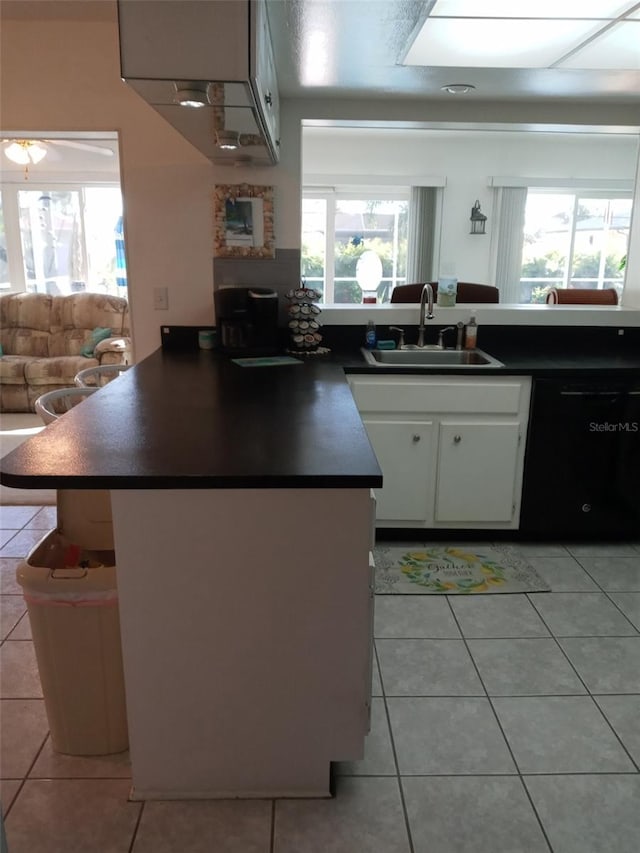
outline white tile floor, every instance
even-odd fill
[[[521,550],[553,588],[551,593],[467,597],[421,596],[378,596],[376,603],[376,662],[372,724],[364,761],[336,764],[336,797],[331,800],[306,800],[128,803],[129,767],[126,754],[85,760],[52,752],[27,617],[15,576],[16,564],[33,541],[56,522],[52,507],[0,507],[1,702],[1,789],[10,853],[351,853],[639,853],[640,826],[640,545],[520,545]]]

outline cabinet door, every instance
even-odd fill
[[[433,473],[432,468],[434,428],[432,422],[384,421],[365,418],[364,424],[383,473],[383,487],[376,490],[378,525],[386,521],[424,521],[430,516],[433,485]]]
[[[252,74],[254,91],[266,129],[276,150],[279,143],[279,96],[275,62],[265,0],[255,0],[251,6],[252,18],[252,25],[255,29],[255,40],[253,48],[252,65]]]
[[[520,425],[518,421],[508,422],[458,422],[444,420],[440,423],[439,436],[437,483],[435,502],[435,523],[458,522],[510,522],[514,513],[515,484],[517,471]]]

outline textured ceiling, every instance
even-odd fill
[[[441,91],[443,84],[460,82],[472,83],[477,89],[468,97],[484,100],[499,100],[556,99],[617,101],[637,104],[640,123],[640,71],[612,70],[441,67],[405,66],[400,64],[413,37],[422,24],[434,1],[408,0],[267,0],[281,96],[313,98],[378,98],[390,95],[410,99],[441,99],[453,97]],[[530,0],[510,0],[521,10]]]

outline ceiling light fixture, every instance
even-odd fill
[[[210,105],[206,89],[202,89],[194,87],[178,87],[176,84],[176,92],[174,96],[174,103],[178,104],[185,107],[196,109]]]
[[[31,163],[36,164],[40,162],[46,155],[47,149],[35,142],[28,140],[14,140],[4,148],[4,152],[8,159],[17,164],[27,166]]]
[[[450,94],[466,94],[475,89],[476,88],[473,84],[463,83],[456,83],[452,84],[447,84],[441,87],[441,90]]]
[[[238,132],[232,131],[223,131],[217,131],[216,136],[216,145],[219,149],[226,150],[236,150],[240,145]]]

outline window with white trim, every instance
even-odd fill
[[[30,181],[27,187],[5,182],[0,189],[0,292],[38,292],[56,294],[67,294],[80,291],[99,292],[127,297],[127,281],[122,220],[122,196],[119,183],[110,183],[85,185],[81,183],[49,183],[41,185]]]
[[[323,303],[361,303],[365,298],[369,301],[388,302],[394,286],[406,283],[407,241],[409,201],[409,188],[404,192],[383,193],[360,187],[348,192],[324,189],[304,189],[302,204],[302,255],[301,272],[307,284],[321,291]]]
[[[549,289],[553,287],[599,289],[612,287],[622,294],[632,206],[632,193],[623,192],[550,189],[528,188],[526,203],[520,291],[520,302],[544,302]]]

